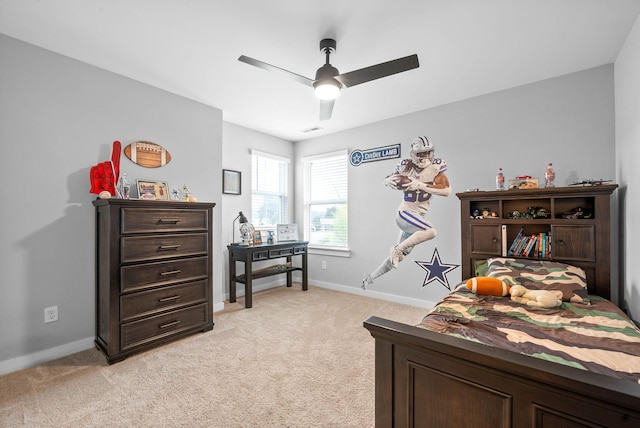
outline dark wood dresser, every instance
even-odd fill
[[[96,346],[104,352],[109,363],[117,362],[136,352],[148,349],[196,332],[211,330],[213,326],[212,279],[212,218],[214,203],[189,203],[177,201],[153,201],[110,199],[93,201],[96,208],[97,246],[96,279]]]

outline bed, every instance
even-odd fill
[[[535,308],[511,301],[508,295],[503,297],[472,293],[463,282],[415,325],[408,325],[372,316],[363,323],[375,340],[375,410],[377,427],[598,427],[640,427],[640,329],[610,301],[587,293],[585,272],[574,266],[545,261],[497,258],[489,260],[486,275],[511,285],[521,284],[530,289],[560,289],[563,293],[562,306],[549,309]]]

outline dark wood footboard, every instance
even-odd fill
[[[640,427],[640,385],[499,349],[377,317],[371,317],[363,323],[375,339],[375,395],[376,427],[490,427]]]

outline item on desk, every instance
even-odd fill
[[[277,238],[278,242],[291,241],[298,241],[298,231],[297,224],[277,224]]]
[[[247,222],[245,223],[241,223],[240,227],[240,231],[242,240],[241,245],[246,246],[253,245],[254,239],[255,228],[251,223]]]

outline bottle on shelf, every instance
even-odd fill
[[[552,163],[548,163],[547,168],[545,174],[545,187],[549,188],[550,187],[555,187],[554,183],[555,175],[554,171],[553,170]]]
[[[499,168],[496,177],[496,190],[505,190],[505,180],[503,172],[502,173],[502,168]]]

